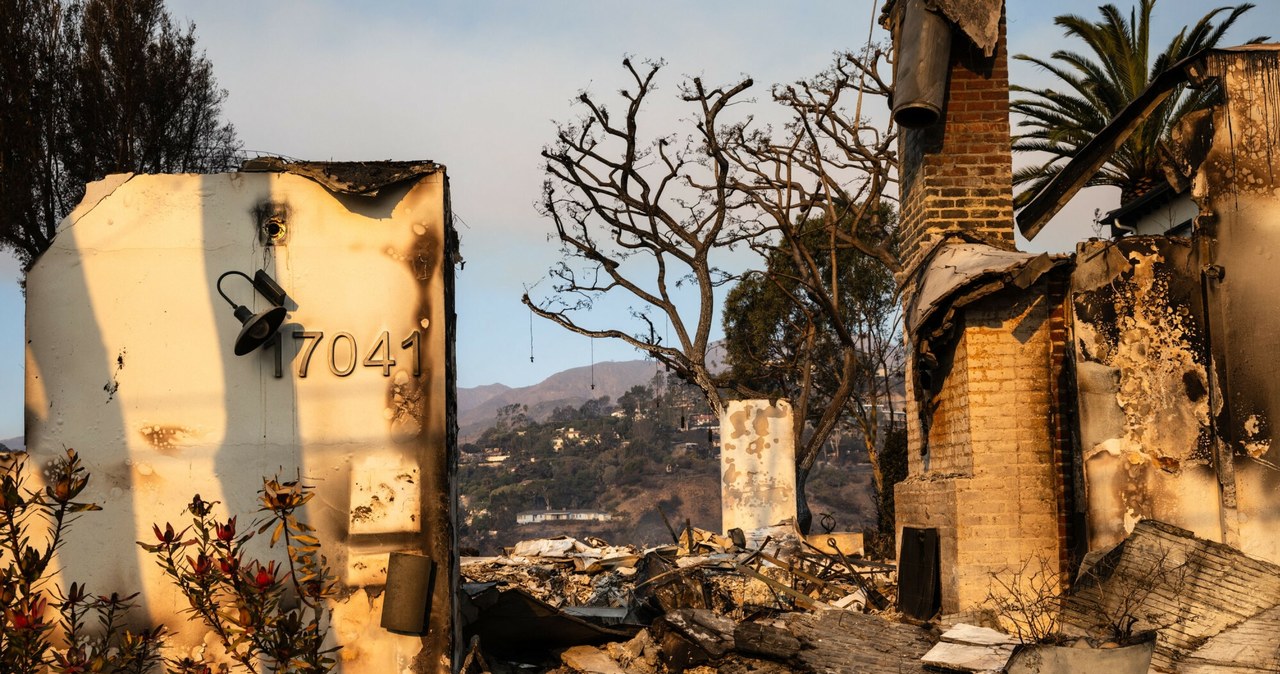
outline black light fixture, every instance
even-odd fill
[[[245,355],[253,351],[268,341],[275,335],[288,312],[284,306],[288,296],[278,283],[263,270],[258,270],[252,278],[240,271],[233,270],[224,273],[217,279],[216,288],[221,297],[234,309],[234,314],[243,326],[235,341],[234,352],[237,356]],[[221,289],[221,284],[224,279],[232,275],[243,277],[251,283],[258,293],[262,294],[273,306],[255,315],[247,306],[235,304]]]

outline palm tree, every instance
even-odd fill
[[[1090,141],[1155,78],[1182,59],[1217,45],[1226,31],[1252,4],[1222,7],[1210,11],[1191,28],[1184,27],[1156,57],[1150,61],[1150,19],[1156,0],[1140,0],[1140,6],[1132,8],[1128,18],[1112,3],[1098,8],[1103,18],[1096,23],[1078,15],[1060,15],[1054,21],[1068,36],[1083,39],[1091,54],[1058,49],[1049,60],[1019,54],[1015,58],[1036,64],[1061,80],[1054,87],[1034,89],[1013,85],[1012,90],[1028,96],[1011,101],[1011,109],[1023,116],[1012,144],[1015,151],[1048,153],[1051,157],[1042,164],[1025,167],[1014,172],[1013,185],[1025,187],[1014,201],[1021,207],[1062,169],[1063,165]],[[1181,84],[1137,129],[1085,186],[1106,185],[1120,187],[1123,204],[1163,180],[1159,147],[1177,121],[1187,113],[1212,105],[1220,94],[1216,86],[1192,90]],[[1270,38],[1258,37],[1250,42],[1263,41]]]

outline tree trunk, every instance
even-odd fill
[[[796,468],[796,500],[797,514],[796,525],[801,534],[807,535],[810,531],[812,523],[812,515],[807,501],[806,486],[808,476],[810,471],[810,467],[804,466],[802,462],[797,461]]]

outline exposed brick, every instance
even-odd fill
[[[963,610],[986,599],[991,574],[1035,556],[1057,563],[1062,559],[1064,519],[1062,476],[1070,470],[1061,465],[1064,432],[1054,410],[1059,398],[1050,386],[1061,366],[1063,335],[1060,294],[1054,297],[1042,282],[1031,289],[998,294],[968,306],[960,317],[954,344],[934,345],[934,351],[951,359],[935,376],[941,379],[927,404],[916,399],[914,386],[908,386],[909,479],[896,487],[898,526],[937,527],[941,543],[943,609],[949,611]],[[1013,248],[1013,226],[1007,72],[1003,23],[1000,42],[991,61],[961,43],[953,55],[950,86],[941,128],[902,132],[901,225],[905,263],[912,267],[932,243],[948,233],[962,231],[998,247]],[[918,422],[924,404],[931,412],[927,434]],[[914,363],[908,363],[908,381],[914,381]]]

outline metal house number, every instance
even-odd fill
[[[339,377],[347,377],[356,369],[359,351],[355,338],[348,332],[338,332],[331,337],[326,347],[328,367],[331,373]],[[392,351],[392,342],[388,331],[383,331],[359,364],[368,367],[380,367],[384,377],[389,377],[392,369],[398,362]],[[326,336],[323,331],[297,331],[292,333],[294,340],[300,340],[297,363],[297,374],[299,378],[307,378],[312,358]],[[417,377],[421,375],[421,331],[415,330],[399,344],[403,355],[406,351],[411,361],[412,376]]]

